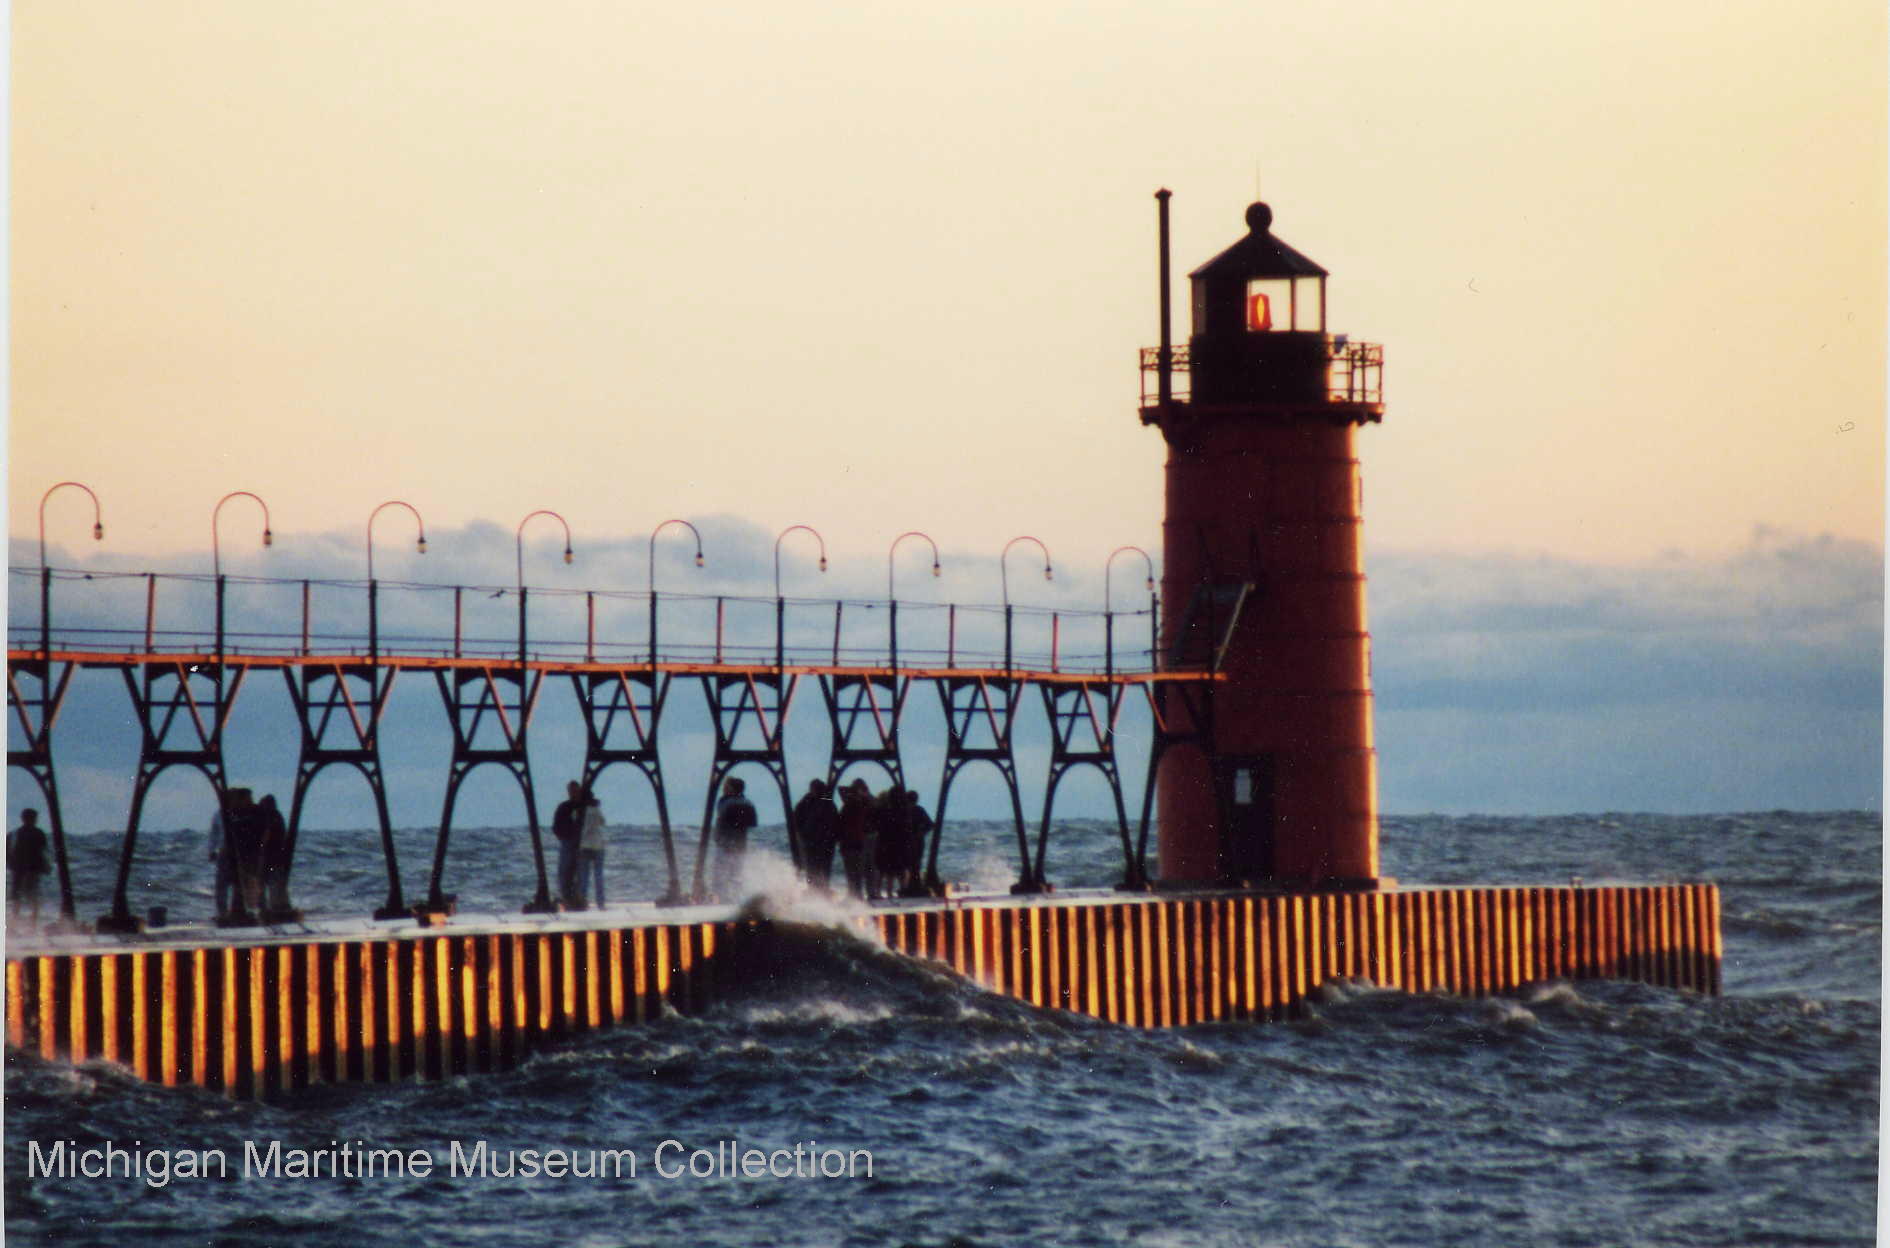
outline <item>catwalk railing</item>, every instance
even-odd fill
[[[10,653],[32,650],[149,657],[214,654],[237,658],[350,658],[393,663],[463,659],[561,664],[831,668],[861,667],[1137,677],[1166,669],[1156,635],[1157,603],[1132,611],[1055,609],[1017,604],[969,604],[372,581],[298,579],[154,572],[119,573],[12,567],[8,629]],[[68,584],[86,594],[76,606],[54,601],[54,587]]]
[[[715,794],[736,767],[759,766],[776,782],[795,866],[805,870],[783,742],[789,711],[800,679],[818,681],[833,741],[824,779],[831,788],[853,767],[876,767],[904,788],[900,725],[913,680],[935,689],[948,731],[935,830],[907,871],[908,886],[939,890],[938,853],[952,781],[971,762],[994,764],[1010,794],[1019,858],[1018,892],[1042,891],[1052,807],[1061,778],[1078,766],[1101,770],[1115,799],[1127,887],[1145,884],[1151,795],[1160,753],[1200,724],[1216,671],[1169,662],[1160,649],[1158,601],[1130,612],[955,604],[644,592],[14,568],[9,623],[9,765],[29,771],[47,798],[64,917],[74,916],[53,753],[53,728],[74,669],[118,669],[140,722],[141,746],[111,912],[100,924],[117,930],[135,926],[127,893],[145,797],[158,775],[178,765],[204,773],[222,810],[232,789],[223,759],[223,730],[249,671],[280,669],[296,709],[301,743],[287,832],[291,856],[308,786],[328,765],[345,764],[365,776],[376,801],[389,888],[377,918],[453,908],[442,882],[455,804],[466,773],[490,763],[506,767],[523,791],[539,884],[528,910],[555,910],[544,862],[526,735],[546,675],[570,678],[586,725],[585,785],[617,762],[634,766],[654,788],[669,874],[666,903],[704,898]],[[378,740],[381,720],[396,673],[432,670],[452,729],[452,755],[426,903],[408,906],[396,863]],[[700,683],[716,737],[690,885],[672,840],[657,732],[672,680],[680,677]],[[1035,852],[1025,830],[1013,742],[1016,711],[1036,687],[1053,739]],[[1140,687],[1158,724],[1137,836],[1131,839],[1117,763],[1117,728],[1127,692]],[[1161,726],[1170,697],[1180,698],[1182,735]],[[254,922],[240,902],[221,921]],[[283,895],[261,915],[294,913]]]

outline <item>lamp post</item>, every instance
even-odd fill
[[[549,516],[557,520],[564,529],[566,540],[563,559],[567,565],[573,563],[574,555],[571,544],[571,536],[568,524],[560,514],[548,509],[538,509],[525,516],[520,522],[515,532],[517,561],[516,584],[523,602],[524,595],[523,574],[523,530],[530,521],[539,516]]]
[[[519,751],[524,753],[528,720],[528,708],[533,700],[529,682],[527,650],[527,596],[523,580],[523,530],[529,522],[539,516],[548,516],[560,522],[566,537],[563,559],[567,565],[574,561],[569,525],[556,511],[538,509],[526,515],[519,523],[515,532],[517,563],[516,585],[519,599],[519,721],[515,737]],[[554,913],[557,905],[551,898],[535,808],[528,812],[538,881],[538,893],[526,907],[527,913]],[[529,761],[524,772],[524,788],[528,807],[535,806],[535,797],[530,782]],[[438,867],[436,860],[436,890]]]
[[[39,533],[39,560],[42,570],[46,565],[45,515],[47,502],[54,493],[63,488],[78,488],[85,492],[93,503],[95,518],[92,537],[101,542],[103,537],[102,513],[97,495],[87,486],[77,481],[64,481],[49,487],[42,496],[38,511]]]
[[[784,632],[785,605],[781,584],[781,546],[786,536],[795,531],[806,531],[815,537],[820,551],[818,566],[819,571],[824,574],[828,567],[824,538],[810,526],[796,524],[782,531],[777,537],[774,547],[774,582],[776,602],[776,668],[784,666],[785,657]]]
[[[220,569],[220,552],[219,519],[222,508],[232,499],[239,497],[249,497],[262,508],[264,524],[261,543],[266,549],[274,545],[268,506],[261,497],[249,491],[240,490],[228,493],[219,500],[213,509],[212,524],[213,550],[213,570],[215,577],[215,649],[219,659],[219,669],[224,648],[225,626],[225,581]]]
[[[60,890],[60,917],[62,922],[73,922],[75,914],[64,835],[62,814],[51,760],[50,733],[60,695],[53,691],[50,639],[50,595],[51,575],[46,560],[45,519],[47,502],[56,491],[67,487],[83,490],[92,501],[95,518],[93,534],[95,542],[103,539],[102,512],[97,495],[87,486],[77,481],[64,481],[51,486],[43,494],[38,508],[41,628],[41,655],[44,666],[40,674],[43,717],[38,728],[38,740],[44,747],[44,778],[33,770],[45,793]]]
[[[1155,587],[1152,558],[1142,548],[1132,545],[1125,545],[1113,551],[1106,562],[1105,571],[1105,595],[1104,606],[1106,639],[1105,643],[1106,661],[1110,674],[1113,674],[1113,621],[1111,587],[1111,577],[1114,560],[1120,555],[1131,552],[1144,558],[1146,569],[1145,585],[1150,595],[1151,623],[1151,668],[1155,662]]]
[[[521,709],[526,698],[527,680],[527,596],[523,580],[523,530],[530,521],[539,516],[548,516],[557,520],[564,529],[566,540],[562,558],[567,565],[574,561],[569,525],[560,514],[547,509],[539,509],[525,516],[518,525],[515,534],[517,561],[516,585],[519,602],[519,672]],[[521,721],[520,734],[522,740],[525,725]]]
[[[1144,560],[1147,569],[1145,584],[1148,591],[1153,593],[1155,588],[1154,584],[1152,559],[1143,548],[1132,545],[1125,545],[1112,552],[1106,564],[1105,575],[1105,613],[1112,609],[1110,581],[1114,559],[1125,553],[1139,554]]]
[[[1044,577],[1047,582],[1053,579],[1053,571],[1049,552],[1043,543],[1033,536],[1023,535],[1014,538],[1006,544],[1000,556],[1000,566],[1004,613],[1004,648],[1005,668],[1008,673],[1012,665],[1012,611],[1008,594],[1008,571],[1007,558],[1011,549],[1020,542],[1028,541],[1035,544],[1044,555]]]
[[[370,659],[370,685],[377,707],[384,691],[378,667],[378,584],[374,574],[373,527],[380,513],[391,506],[405,508],[415,519],[418,532],[416,551],[423,556],[427,551],[424,521],[417,509],[403,500],[386,500],[374,508],[366,524],[365,548],[368,580]],[[378,733],[379,713],[374,716],[373,769],[361,768],[373,788],[381,832],[383,857],[388,873],[389,889],[386,904],[374,914],[377,919],[398,918],[405,910],[384,789],[379,768]],[[299,830],[300,795],[298,790],[298,803],[291,819],[291,853]],[[338,673],[337,683],[343,682]]]
[[[695,565],[699,570],[705,565],[700,534],[693,524],[683,519],[669,519],[656,526],[649,539],[648,583],[650,620],[650,661],[653,668],[658,659],[657,628],[658,620],[655,584],[655,549],[658,536],[671,525],[679,525],[689,530],[696,542]]]
[[[366,555],[369,593],[370,643],[371,657],[378,658],[378,647],[377,583],[374,574],[373,530],[375,521],[380,513],[388,507],[397,506],[405,508],[415,517],[418,528],[417,552],[423,555],[427,552],[424,521],[417,509],[405,501],[396,499],[383,502],[371,512],[366,529]]]
[[[39,558],[41,589],[42,658],[50,658],[50,618],[49,614],[51,577],[46,557],[46,509],[48,501],[55,492],[63,488],[77,488],[85,492],[92,501],[95,517],[93,536],[95,541],[103,541],[102,511],[97,496],[88,486],[76,481],[64,481],[49,487],[42,496],[38,511]]]
[[[700,570],[705,564],[700,534],[693,524],[683,519],[668,519],[657,526],[650,535],[648,565],[650,686],[652,703],[651,734],[655,733],[655,716],[659,716],[665,695],[666,679],[659,676],[657,669],[659,655],[658,638],[658,602],[655,585],[656,540],[663,531],[673,525],[688,529],[697,544],[693,563]],[[680,887],[678,867],[660,769],[654,765],[646,772],[655,791],[661,835],[668,876],[668,889],[658,900],[659,907],[683,904],[686,898]]]
[[[1048,550],[1040,540],[1032,536],[1024,535],[1012,539],[1004,548],[1000,558],[1001,580],[1004,606],[1009,610],[1007,557],[1010,551],[1017,543],[1027,541],[1036,544],[1044,556],[1044,577],[1046,581],[1053,580],[1053,570]]]
[[[933,557],[931,572],[935,579],[941,576],[941,568],[939,552],[935,542],[926,534],[920,531],[908,531],[895,538],[889,547],[888,556],[888,592],[889,614],[890,666],[897,670],[897,604],[894,587],[895,554],[899,545],[908,538],[916,537],[925,540],[932,549]]]
[[[782,531],[775,542],[773,559],[775,595],[778,600],[782,597],[781,586],[781,560],[780,555],[782,542],[787,535],[795,531],[806,531],[815,537],[820,549],[818,568],[821,573],[826,573],[828,565],[823,537],[809,526],[796,524]]]
[[[379,514],[388,507],[395,506],[403,507],[414,516],[418,529],[417,552],[424,555],[427,551],[428,544],[425,534],[424,521],[417,509],[403,500],[387,500],[376,507],[370,515],[367,525],[366,552],[368,578],[371,585],[374,581],[373,526]]]
[[[252,492],[244,490],[228,493],[220,499],[213,510],[212,530],[213,542],[213,570],[220,581],[220,541],[218,523],[221,509],[232,499],[238,497],[247,497],[257,502],[263,511],[264,525],[262,536],[262,544],[265,548],[273,546],[273,536],[270,524],[270,516],[266,502]]]
[[[539,516],[548,516],[558,521],[563,528],[566,539],[563,558],[567,565],[574,561],[569,525],[559,513],[545,508],[528,513],[520,522],[515,532],[516,557],[516,585],[519,602],[519,662],[521,699],[525,697],[527,653],[527,596],[523,580],[523,530],[530,521]]]
[[[1158,660],[1159,624],[1152,559],[1144,549],[1133,545],[1124,545],[1112,551],[1105,564],[1105,592],[1104,605],[1106,674],[1112,679],[1114,674],[1113,649],[1113,620],[1111,578],[1114,560],[1119,556],[1128,553],[1140,555],[1145,563],[1145,585],[1149,594],[1150,612],[1150,668],[1155,670]],[[1118,887],[1126,892],[1146,889],[1148,881],[1142,858],[1130,841],[1127,822],[1118,805],[1118,813],[1125,867],[1123,880]],[[1146,828],[1146,800],[1143,823]],[[1148,784],[1152,787],[1153,779],[1152,773]]]

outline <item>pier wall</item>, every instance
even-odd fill
[[[8,957],[4,1022],[8,1046],[54,1060],[114,1062],[150,1082],[204,1086],[251,1098],[317,1083],[430,1079],[509,1067],[537,1048],[576,1033],[704,1008],[741,979],[765,935],[766,921],[726,918],[711,921],[490,931],[408,928],[371,938],[274,936]],[[948,903],[875,911],[857,920],[894,950],[936,960],[994,992],[1131,1026],[1288,1017],[1325,981],[1344,978],[1410,991],[1482,996],[1549,979],[1622,979],[1716,995],[1721,983],[1720,899],[1713,885],[1414,889],[1371,893],[1237,894]]]

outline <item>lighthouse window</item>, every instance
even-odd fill
[[[1323,332],[1324,302],[1323,280],[1318,277],[1298,277],[1293,281],[1293,329],[1304,332]]]
[[[1245,319],[1247,329],[1252,332],[1286,331],[1292,329],[1294,324],[1292,280],[1283,278],[1249,279],[1247,290]]]
[[[1241,767],[1234,771],[1233,800],[1236,805],[1250,805],[1253,801],[1253,777],[1251,768]]]

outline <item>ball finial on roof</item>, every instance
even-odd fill
[[[1268,232],[1273,216],[1271,209],[1265,202],[1255,202],[1246,209],[1245,219],[1250,231],[1257,234],[1264,234]]]

